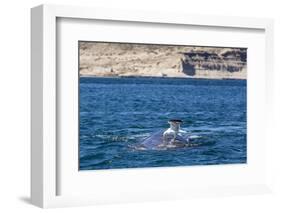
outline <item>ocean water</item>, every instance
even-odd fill
[[[247,159],[246,126],[246,80],[218,80],[196,79],[166,78],[104,78],[80,77],[80,115],[79,146],[79,170],[158,167],[202,165],[227,164],[235,164],[246,163]],[[155,132],[169,128],[167,121],[172,118],[183,119],[182,128],[193,138],[192,142],[199,146],[159,150],[140,150],[136,148],[143,140]]]

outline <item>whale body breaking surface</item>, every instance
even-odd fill
[[[175,139],[172,143],[168,144],[166,144],[165,145],[163,136],[164,130],[160,130],[152,134],[139,143],[135,148],[138,150],[161,150],[172,149],[188,147],[193,147],[198,146],[203,144],[201,143],[196,143],[192,141],[193,139],[200,138],[199,136],[183,136],[177,135]]]

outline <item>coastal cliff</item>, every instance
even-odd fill
[[[80,62],[79,71],[81,76],[113,77],[142,76],[165,77],[188,77],[192,78],[239,79],[246,79],[247,59],[247,49],[243,48],[229,48],[207,47],[184,46],[168,45],[157,45],[151,44],[147,45],[141,44],[115,43],[89,42],[79,42],[79,52]]]

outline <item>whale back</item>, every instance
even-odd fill
[[[150,136],[143,140],[145,141],[141,142],[141,147],[145,148],[146,149],[156,149],[163,145],[163,136],[164,130],[160,130],[154,133]],[[174,143],[173,144],[174,147],[182,147],[186,146],[187,139],[185,139],[182,137],[178,135],[177,136]]]

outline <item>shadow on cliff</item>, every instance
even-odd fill
[[[182,72],[185,74],[190,76],[194,76],[196,73],[196,69],[195,71],[194,65],[187,63],[185,63],[182,59],[181,64],[182,62]]]

